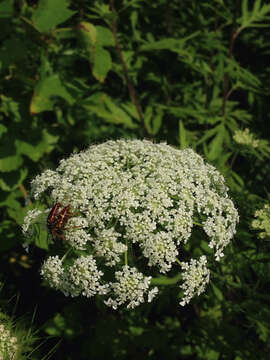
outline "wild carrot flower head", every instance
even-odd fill
[[[92,146],[85,151],[71,155],[68,159],[62,160],[55,171],[47,170],[32,181],[32,192],[35,200],[50,198],[50,207],[58,202],[63,210],[69,204],[71,212],[64,225],[58,212],[52,225],[57,228],[55,232],[63,241],[64,246],[72,250],[64,259],[50,258],[43,265],[42,274],[51,286],[73,296],[81,294],[87,296],[97,294],[105,296],[105,303],[115,308],[125,303],[128,308],[132,308],[143,302],[147,293],[150,302],[157,292],[157,288],[151,289],[151,277],[146,275],[149,270],[165,274],[177,266],[183,273],[184,302],[186,303],[196,294],[202,292],[203,286],[209,279],[205,256],[187,263],[182,263],[183,249],[192,236],[194,227],[209,239],[209,247],[214,249],[215,259],[219,261],[223,255],[223,251],[233,237],[238,219],[238,213],[228,195],[223,176],[212,166],[205,163],[203,159],[191,149],[179,150],[165,144],[157,144],[144,140],[118,140]],[[24,227],[28,230],[35,221],[39,213],[30,213],[26,218]],[[136,267],[130,267],[129,263],[136,265],[136,260],[141,270],[144,266],[145,273],[141,273]],[[191,282],[192,274],[197,274],[196,281]],[[114,273],[112,281],[108,280],[110,273]],[[142,266],[142,258],[146,259]]]

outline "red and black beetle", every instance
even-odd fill
[[[70,211],[70,205],[63,207],[60,211],[61,205],[60,203],[56,203],[51,210],[47,218],[47,226],[53,237],[57,239],[58,238],[64,240],[64,235],[63,231],[66,224],[72,215]]]

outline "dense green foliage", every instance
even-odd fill
[[[0,0],[0,70],[1,74],[0,93],[0,185],[1,227],[0,254],[1,258],[0,279],[4,286],[0,294],[2,303],[19,294],[19,303],[15,308],[17,317],[32,312],[38,306],[34,321],[43,339],[53,336],[35,352],[36,359],[41,359],[59,342],[53,359],[198,359],[205,360],[231,359],[238,360],[270,358],[270,286],[269,243],[266,238],[260,239],[251,227],[255,211],[262,208],[268,199],[270,173],[269,116],[270,74],[269,57],[270,35],[270,5],[265,1],[232,0],[170,1],[125,0],[119,1],[83,0]],[[179,148],[191,147],[222,172],[231,191],[230,195],[239,209],[240,221],[237,234],[219,266],[213,264],[211,283],[206,293],[184,308],[180,307],[176,291],[165,285],[158,300],[132,311],[114,311],[93,300],[79,299],[73,300],[43,286],[38,271],[47,251],[47,239],[42,239],[26,253],[22,246],[24,241],[20,228],[25,214],[31,207],[30,182],[33,177],[47,168],[55,168],[60,159],[91,144],[111,139],[144,137],[165,142]],[[235,132],[246,128],[255,136],[256,144],[239,144],[234,138]],[[195,237],[190,252],[207,245],[202,239]]]

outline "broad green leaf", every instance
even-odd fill
[[[115,44],[114,38],[112,32],[108,28],[101,26],[96,26],[97,36],[97,45],[102,46],[114,46]]]
[[[96,79],[101,82],[104,82],[105,79],[109,70],[110,70],[112,66],[112,62],[110,54],[108,51],[101,47],[97,46],[95,49],[94,61],[93,68],[93,74]]]
[[[45,33],[50,31],[60,24],[64,22],[74,15],[76,12],[68,9],[69,4],[69,0],[39,0],[38,4],[38,8],[34,11],[32,19],[34,25],[40,32]]]
[[[96,44],[97,38],[97,31],[96,27],[92,24],[88,22],[81,22],[77,27],[79,31],[79,35],[83,43],[87,50],[89,50]]]
[[[16,170],[22,165],[23,161],[23,160],[21,156],[16,154],[17,155],[12,155],[0,158],[0,172],[10,172]]]
[[[93,76],[100,82],[104,82],[108,72],[112,68],[112,63],[111,56],[109,52],[102,47],[106,46],[110,46],[114,45],[114,41],[113,36],[110,30],[104,27],[100,26],[95,27],[93,24],[86,22],[81,22],[78,27],[80,36],[85,48],[89,54],[89,59],[91,63],[92,67]]]
[[[71,106],[74,102],[73,98],[62,83],[57,73],[46,78],[39,80],[34,90],[34,93],[31,101],[30,108],[30,113],[33,115],[40,113],[40,112],[52,110],[56,100],[51,97],[61,97],[67,101]]]

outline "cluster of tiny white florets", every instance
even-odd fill
[[[156,287],[148,291],[151,281],[151,277],[146,277],[141,273],[134,267],[130,267],[127,265],[125,265],[122,270],[115,273],[115,277],[117,281],[109,284],[112,296],[107,301],[106,299],[105,304],[113,308],[113,309],[117,309],[121,305],[127,303],[127,308],[134,308],[140,304],[144,302],[144,295],[148,294],[148,302],[151,302],[154,297],[158,292],[158,288]]]
[[[50,286],[58,290],[60,290],[67,296],[75,297],[81,295],[88,297],[91,297],[97,294],[102,295],[106,295],[109,284],[103,285],[99,282],[104,272],[98,270],[95,259],[90,255],[86,256],[82,256],[76,259],[72,265],[65,268],[64,267],[62,262],[58,256],[50,256],[43,264],[41,270],[41,274]]]
[[[270,206],[269,204],[265,204],[263,208],[259,210],[256,211],[254,215],[257,218],[253,220],[251,224],[254,229],[257,230],[261,230],[261,231],[258,236],[263,239],[267,237],[269,237],[270,239]]]
[[[58,290],[62,290],[65,276],[64,268],[61,261],[58,256],[50,256],[43,264],[41,270],[41,274],[50,286]]]
[[[149,267],[153,267],[163,274],[170,271],[174,264],[181,262],[177,257],[182,255],[181,249],[191,237],[193,227],[201,228],[209,238],[209,246],[214,249],[216,261],[223,257],[223,251],[234,235],[238,218],[238,213],[228,195],[223,176],[211,165],[205,164],[204,160],[191,149],[179,150],[165,144],[157,144],[144,140],[119,140],[93,146],[86,150],[61,161],[56,171],[47,170],[32,181],[33,198],[39,199],[44,192],[50,197],[52,204],[60,203],[62,207],[70,206],[71,214],[64,229],[64,243],[75,250],[84,251],[86,255],[69,267],[57,257],[49,258],[42,268],[42,275],[51,285],[67,294],[75,296],[79,293],[89,297],[95,293],[110,296],[106,303],[114,308],[126,302],[128,307],[134,307],[143,301],[143,295],[150,287],[150,277],[146,277],[128,266],[129,257],[133,255],[133,246],[147,259]],[[93,259],[98,258],[99,266],[116,267],[115,277],[117,281],[109,286],[102,285],[102,275]],[[24,229],[28,230],[35,221],[35,212],[26,216]],[[196,294],[202,288],[198,281],[190,284],[193,290],[186,294]],[[191,264],[202,267],[202,259],[199,263],[194,260]],[[184,285],[189,281],[190,277],[184,277]],[[185,294],[185,303],[189,302]],[[207,276],[201,278],[206,282]]]
[[[0,323],[0,359],[6,360],[10,360],[14,359],[18,348],[18,341],[16,337],[11,332],[8,328],[4,323]]]
[[[181,267],[183,270],[182,278],[184,282],[181,286],[184,292],[184,296],[180,304],[183,306],[190,302],[191,299],[196,295],[200,295],[205,290],[205,286],[209,283],[210,276],[210,272],[206,265],[207,265],[207,261],[206,256],[202,255],[199,260],[191,259],[190,263],[182,262]]]
[[[87,220],[84,217],[78,216],[74,217],[71,217],[68,223],[68,227],[66,232],[65,233],[65,237],[66,241],[70,244],[70,246],[76,249],[83,250],[85,249],[86,244],[90,242],[92,238],[90,234],[87,232],[88,224]]]
[[[127,251],[127,246],[116,240],[122,235],[116,232],[113,228],[109,228],[111,229],[106,229],[98,231],[94,240],[93,245],[97,256],[105,257],[107,266],[113,266],[117,264],[120,260],[120,255]]]
[[[255,135],[252,133],[250,131],[247,127],[245,130],[239,130],[235,131],[233,138],[235,141],[237,143],[241,145],[252,146],[250,147],[257,148],[259,145],[261,140],[255,139]]]
[[[32,229],[31,225],[36,222],[38,217],[42,214],[42,211],[38,209],[32,209],[31,211],[30,209],[24,219],[24,222],[22,226],[22,230],[25,235],[31,236],[32,234]]]

